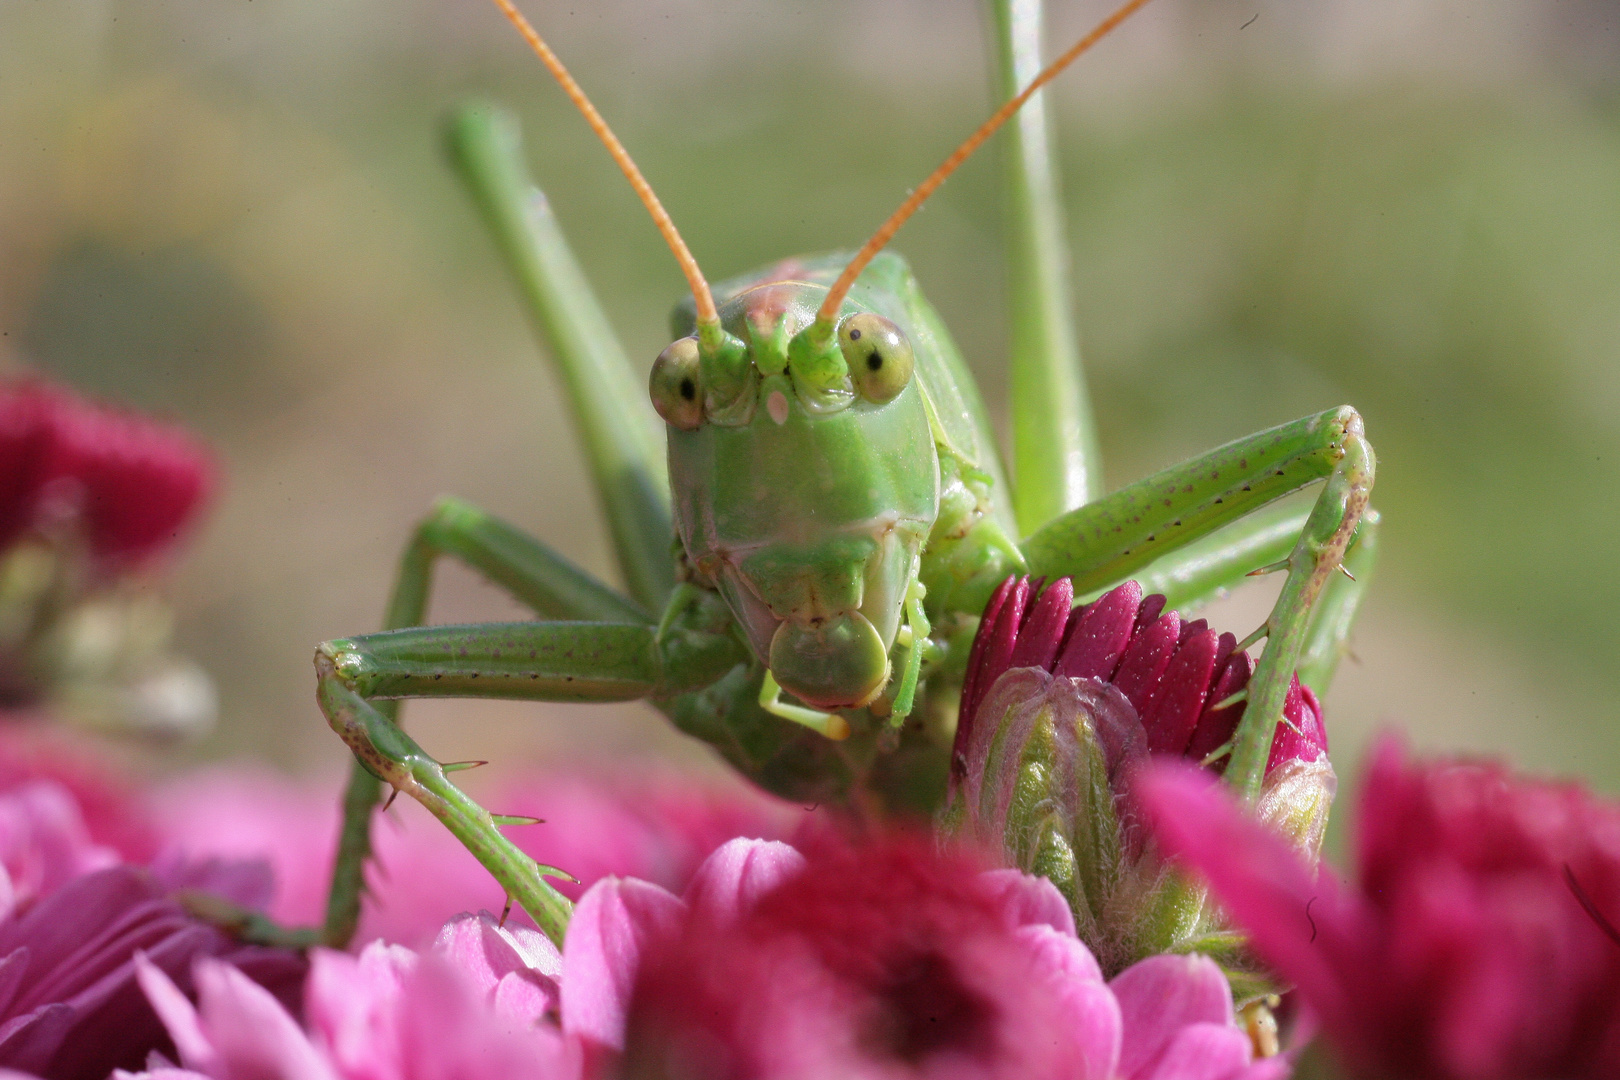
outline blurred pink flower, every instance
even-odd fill
[[[1065,577],[1046,585],[1026,577],[1010,577],[999,587],[986,608],[967,663],[953,757],[952,785],[959,784],[979,709],[998,677],[1012,668],[1035,667],[1059,676],[1095,679],[1119,689],[1141,720],[1150,753],[1184,756],[1199,762],[1229,740],[1246,708],[1243,700],[1223,708],[1215,707],[1246,687],[1256,666],[1231,633],[1216,633],[1203,619],[1183,622],[1176,612],[1164,612],[1165,596],[1144,596],[1137,582],[1127,581],[1089,605],[1074,609],[1072,583]],[[1315,762],[1327,754],[1327,739],[1320,702],[1294,677],[1268,763],[1268,773],[1289,761]],[[1213,765],[1217,773],[1225,768],[1224,758]]]
[[[138,1075],[146,1080],[205,1077],[211,1080],[494,1080],[570,1078],[578,1075],[577,1059],[556,1027],[543,1017],[556,992],[542,988],[546,977],[526,966],[538,947],[542,960],[557,961],[555,950],[532,941],[539,934],[499,930],[488,914],[461,917],[445,927],[438,947],[419,955],[404,947],[375,942],[357,956],[321,949],[312,950],[305,1004],[309,1030],[303,1029],[275,998],[229,963],[203,957],[194,965],[199,1004],[195,1008],[166,973],[150,961],[140,960],[139,982],[170,1033],[183,1069],[159,1066]]]
[[[112,849],[124,861],[138,864],[148,862],[157,851],[158,841],[142,794],[125,778],[115,771],[90,743],[59,731],[44,730],[15,724],[0,724],[0,792],[15,791],[33,781],[48,781],[70,794],[91,843]]]
[[[623,1038],[622,1076],[745,1078],[1055,1077],[1106,1080],[1257,1080],[1288,1075],[1284,1060],[1252,1061],[1249,1038],[1235,1026],[1228,984],[1216,964],[1198,956],[1157,956],[1134,966],[1109,983],[1075,933],[1067,905],[1048,881],[1011,871],[981,873],[976,863],[916,838],[892,837],[852,846],[821,844],[804,859],[790,848],[737,842],[714,855],[689,890],[690,911],[673,897],[631,896],[624,883],[599,882],[578,906],[564,950],[563,1019],[565,1027],[611,1052]],[[613,978],[576,972],[576,956],[601,955]],[[588,1010],[574,1010],[573,997],[585,990],[598,998]],[[629,1001],[604,990],[634,985]]]
[[[602,773],[495,769],[478,778],[480,799],[499,812],[537,816],[546,823],[512,829],[508,835],[540,862],[565,869],[579,879],[579,884],[556,883],[573,898],[604,875],[630,876],[679,890],[713,849],[736,835],[779,837],[789,834],[805,811],[734,782],[696,778],[671,770],[649,768]],[[177,780],[154,794],[155,817],[170,850],[192,857],[265,858],[274,869],[278,887],[268,912],[287,925],[314,925],[323,915],[338,826],[339,784],[298,783],[263,768],[237,766],[212,769]],[[448,916],[459,911],[502,908],[504,892],[443,826],[410,800],[401,800],[372,826],[377,857],[357,941],[377,938],[418,947],[428,944]]]
[[[77,804],[69,791],[53,780],[32,780],[12,789],[0,791],[0,924],[78,875],[118,863],[117,853],[90,840]]]
[[[304,961],[292,952],[238,945],[217,929],[190,916],[166,895],[169,887],[149,873],[127,866],[116,866],[72,878],[18,916],[0,922],[0,1067],[34,1073],[49,1080],[101,1080],[116,1066],[138,1067],[152,1048],[167,1044],[162,1029],[135,982],[134,955],[144,950],[149,963],[188,982],[192,961],[201,956],[221,956],[295,1007],[304,971]],[[251,867],[235,873],[217,865],[206,870],[209,885],[233,899],[250,902],[261,878]],[[183,873],[175,883],[189,883]]]
[[[52,529],[68,522],[105,566],[120,567],[144,560],[169,548],[196,514],[214,485],[214,470],[209,453],[186,431],[131,412],[91,402],[64,388],[36,379],[0,383],[0,547],[32,529]]]
[[[1363,1076],[1445,1080],[1589,1079],[1620,1077],[1620,823],[1620,804],[1597,799],[1578,786],[1529,780],[1493,763],[1467,761],[1407,762],[1397,741],[1386,738],[1373,752],[1359,800],[1358,886],[1346,886],[1325,873],[1318,878],[1286,841],[1257,824],[1204,776],[1160,766],[1137,786],[1163,848],[1203,876],[1260,955],[1299,990],[1344,1058]]]

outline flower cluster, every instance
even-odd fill
[[[1537,1076],[1592,1080],[1620,1075],[1620,806],[1594,797],[1576,785],[1530,781],[1495,763],[1471,761],[1407,762],[1397,742],[1389,738],[1375,749],[1359,796],[1358,883],[1353,887],[1314,871],[1290,846],[1199,776],[1167,770],[1145,777],[1138,790],[1163,848],[1202,876],[1263,958],[1300,990],[1345,1060],[1362,1076],[1432,1080],[1518,1080]]]
[[[156,1060],[141,1080],[306,1080],[386,1080],[438,1076],[571,1080],[596,1076],[692,1078],[801,1077],[1090,1077],[1099,1080],[1274,1080],[1288,1073],[1283,1059],[1253,1060],[1248,1036],[1234,1022],[1231,995],[1217,967],[1198,957],[1155,957],[1108,981],[1073,932],[1066,906],[1047,883],[1012,871],[987,872],[916,839],[893,837],[855,847],[826,843],[805,855],[779,842],[735,840],[713,853],[680,897],[638,879],[605,878],[583,895],[560,951],[533,931],[500,927],[488,913],[454,918],[425,953],[376,943],[356,957],[316,950],[312,956],[303,1024],[225,961],[198,961],[196,1008],[164,973],[141,961],[140,982],[171,1035],[181,1068]]]
[[[149,1051],[167,1040],[135,981],[137,953],[190,988],[193,963],[204,957],[220,957],[296,1009],[305,965],[294,952],[242,945],[187,913],[175,896],[200,887],[246,907],[264,903],[270,879],[263,865],[169,860],[145,869],[123,863],[117,850],[94,839],[73,790],[56,779],[38,775],[0,790],[0,1068],[30,1072],[55,1080],[99,1080],[114,1068],[139,1066]],[[117,798],[104,792],[104,804]]]

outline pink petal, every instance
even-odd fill
[[[575,909],[565,938],[561,1014],[564,1032],[615,1050],[623,1048],[626,1011],[643,952],[655,941],[673,933],[685,915],[685,904],[665,889],[634,879],[605,878],[586,892]]]
[[[410,950],[376,941],[366,947],[358,957],[325,949],[311,950],[311,968],[306,990],[305,1009],[308,1025],[346,1080],[390,1080],[401,1075],[404,1066],[400,1054],[399,1010],[406,980],[418,961]]]
[[[985,890],[1005,912],[1013,927],[1043,924],[1071,937],[1077,936],[1072,912],[1067,901],[1048,878],[1027,874],[1014,867],[981,872],[978,880]]]
[[[337,1075],[285,1010],[268,992],[229,965],[207,958],[198,959],[194,971],[204,1026],[218,1056],[220,1080],[337,1080]]]
[[[1124,1037],[1119,1069],[1121,1075],[1131,1078],[1151,1076],[1183,1027],[1199,1023],[1232,1024],[1233,1010],[1229,986],[1216,963],[1200,955],[1158,955],[1142,960],[1115,977],[1109,985],[1118,999],[1122,1016]]]
[[[1287,980],[1294,983],[1331,1029],[1341,1024],[1347,1016],[1345,969],[1376,953],[1379,940],[1368,917],[1351,894],[1325,872],[1317,878],[1288,842],[1245,814],[1208,772],[1184,765],[1163,762],[1143,769],[1134,790],[1163,852],[1202,876],[1233,921],[1247,932],[1253,949]]]
[[[570,1080],[578,1077],[578,1068],[568,1068],[568,1053],[561,1035],[549,1023],[535,1024],[492,1010],[469,980],[441,953],[425,953],[405,983],[399,1014],[399,1053],[405,1065],[400,1077],[410,1080]]]
[[[1249,1066],[1252,1053],[1252,1045],[1246,1033],[1228,1023],[1200,1022],[1180,1028],[1157,1061],[1146,1071],[1124,1073],[1125,1080],[1238,1080]]]
[[[434,946],[472,979],[473,984],[490,993],[507,974],[519,974],[539,983],[543,982],[554,989],[562,969],[562,957],[554,944],[541,933],[525,927],[502,927],[490,912],[482,911],[477,914],[463,913],[454,917],[441,929]]]
[[[1141,586],[1134,581],[1127,581],[1088,606],[1071,628],[1057,663],[1055,674],[1078,678],[1097,678],[1106,681],[1112,677],[1130,641],[1137,613],[1142,601]]]
[[[806,863],[804,857],[790,845],[777,841],[736,838],[716,849],[701,865],[687,888],[685,898],[694,918],[709,920],[721,925],[731,923],[751,909],[758,898],[802,871]]]
[[[149,961],[143,953],[137,953],[134,958],[137,980],[148,1001],[163,1023],[175,1045],[182,1063],[199,1071],[218,1075],[219,1057],[214,1045],[202,1028],[195,1008],[169,977]]]
[[[1047,991],[1067,1021],[1062,1026],[1066,1038],[1082,1049],[1085,1070],[1073,1080],[1113,1080],[1120,1052],[1122,1033],[1121,1011],[1116,997],[1102,979],[1100,969],[1094,957],[1081,941],[1044,925],[1027,925],[1016,931],[1017,938],[1029,949],[1038,969],[1052,984]]]

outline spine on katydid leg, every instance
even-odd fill
[[[1179,756],[1220,773],[1229,741],[1245,708],[1244,693],[1255,664],[1233,636],[1166,610],[1163,596],[1143,596],[1139,584],[1126,582],[1087,606],[1074,607],[1071,581],[1004,580],[987,605],[967,662],[943,823],[947,830],[987,845],[1009,865],[1050,877],[1069,900],[1081,933],[1107,964],[1123,965],[1152,952],[1167,951],[1219,930],[1199,893],[1165,870],[1136,824],[1128,793],[1133,770],[1151,755]],[[1336,788],[1319,701],[1295,679],[1272,751],[1258,812],[1313,858],[1317,855]]]

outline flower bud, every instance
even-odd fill
[[[1108,970],[1117,970],[1149,953],[1195,948],[1235,953],[1205,905],[1202,892],[1165,868],[1138,827],[1129,790],[1131,775],[1150,755],[1186,757],[1219,773],[1245,705],[1241,696],[1255,670],[1252,658],[1236,648],[1236,638],[1164,610],[1164,596],[1143,596],[1136,582],[1127,582],[1087,606],[1074,608],[1068,578],[1045,587],[1026,578],[1010,578],[996,591],[987,608],[968,660],[942,831],[971,838],[997,854],[1006,865],[1050,878],[1072,907],[1078,932]],[[1328,758],[1321,709],[1314,695],[1295,680],[1291,683],[1256,813],[1292,838],[1302,852],[1315,860],[1337,784]]]

